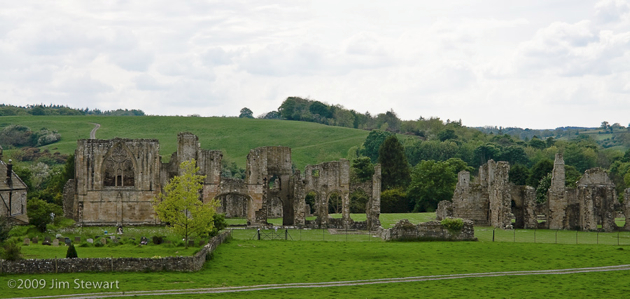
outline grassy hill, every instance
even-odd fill
[[[95,122],[102,125],[95,135],[98,139],[110,139],[116,137],[136,139],[135,138],[159,139],[160,143],[160,153],[164,161],[168,160],[171,154],[176,151],[177,133],[187,131],[199,136],[201,147],[205,149],[222,150],[225,159],[244,168],[247,155],[251,149],[263,146],[291,146],[293,161],[301,171],[308,164],[313,164],[345,158],[349,148],[360,145],[368,135],[368,131],[296,121],[210,117],[202,117],[151,116],[137,117],[113,116],[2,116],[0,120],[0,128],[13,124],[25,125],[35,130],[45,127],[52,130],[57,130],[61,135],[61,141],[44,147],[63,153],[74,153],[77,139],[88,139]]]

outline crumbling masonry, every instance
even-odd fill
[[[507,162],[496,162],[492,160],[480,167],[479,175],[474,183],[470,183],[470,173],[463,171],[459,173],[459,178],[452,201],[439,202],[437,214],[438,220],[450,216],[473,220],[476,225],[491,226],[498,228],[530,228],[573,229],[595,231],[600,224],[602,231],[612,231],[618,229],[613,220],[617,212],[622,212],[626,218],[625,230],[630,230],[629,220],[630,212],[630,189],[626,190],[624,204],[619,204],[615,191],[615,186],[604,170],[598,168],[588,169],[577,183],[577,188],[565,188],[565,169],[562,154],[556,154],[550,187],[548,193],[548,200],[544,203],[536,203],[534,187],[514,185],[508,181],[509,166]],[[539,224],[539,217],[545,220]],[[512,226],[512,219],[516,220]]]
[[[89,139],[79,140],[75,154],[75,179],[68,181],[64,189],[64,213],[81,225],[154,225],[160,223],[152,207],[152,201],[159,194],[170,179],[181,172],[179,166],[182,162],[195,159],[200,169],[199,174],[205,176],[201,198],[205,202],[217,199],[220,204],[218,212],[225,213],[226,217],[245,217],[249,225],[267,225],[267,219],[282,217],[285,226],[363,229],[377,229],[380,225],[380,165],[376,165],[372,182],[353,184],[350,180],[350,164],[346,159],[307,166],[304,174],[292,170],[291,149],[287,147],[263,147],[252,149],[247,157],[246,180],[221,178],[222,152],[201,149],[197,136],[190,133],[179,133],[177,152],[173,153],[169,162],[161,162],[159,154],[159,142],[154,139],[120,139],[103,140]],[[362,189],[369,197],[366,207],[367,221],[355,222],[350,217],[350,193]],[[342,198],[342,218],[330,218],[328,214],[329,199],[334,195]],[[316,194],[315,206],[317,218],[313,220],[305,220],[310,211],[305,200],[309,191]]]

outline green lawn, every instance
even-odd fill
[[[346,157],[350,148],[362,144],[369,132],[364,130],[337,127],[305,122],[273,120],[209,117],[183,117],[161,116],[130,117],[108,116],[4,116],[0,118],[0,129],[11,124],[19,124],[27,126],[34,130],[44,127],[56,130],[61,134],[61,141],[47,146],[50,150],[68,154],[73,153],[78,139],[87,139],[95,123],[102,124],[95,136],[100,139],[108,139],[116,137],[158,139],[160,143],[160,153],[165,161],[169,159],[171,154],[177,150],[177,133],[186,131],[197,135],[203,149],[223,150],[224,158],[244,168],[247,155],[251,149],[263,146],[287,146],[292,148],[292,158],[298,169],[304,169],[305,165],[337,160]]]
[[[435,212],[429,212],[427,213],[384,213],[380,215],[381,224],[384,228],[388,228],[392,227],[399,221],[403,219],[408,219],[410,222],[415,224],[435,220],[436,215]],[[247,220],[243,218],[232,218],[230,219],[226,219],[229,225],[242,225],[246,224]],[[357,214],[350,214],[350,217],[355,221],[366,221],[366,213],[359,213]],[[269,218],[268,222],[278,226],[282,224],[282,218]],[[341,214],[330,214],[329,216],[333,218],[341,218]],[[315,220],[317,217],[307,217],[307,220]]]
[[[121,291],[157,290],[162,289],[181,289],[285,283],[337,281],[450,274],[575,268],[614,265],[630,264],[629,246],[619,246],[552,244],[472,242],[307,242],[232,240],[218,247],[213,259],[205,264],[203,271],[192,273],[164,272],[154,273],[84,273],[0,276],[0,297],[68,294],[91,291],[70,289],[60,290],[24,290],[8,289],[5,282],[9,279],[39,279],[65,281],[79,279],[96,281],[119,280]],[[228,294],[220,296],[234,298],[323,297],[344,296],[352,298],[379,297],[467,297],[544,297],[562,297],[567,294],[583,297],[626,293],[629,271],[618,272],[560,275],[471,278],[448,281],[434,281],[353,287],[313,288]]]

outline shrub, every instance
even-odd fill
[[[441,225],[447,229],[451,234],[455,234],[461,232],[461,231],[463,227],[463,220],[460,218],[446,218],[441,221]]]
[[[96,241],[94,245],[94,247],[101,247],[105,246],[99,241]]]
[[[164,238],[166,237],[163,236],[153,236],[152,239],[153,243],[156,245],[162,244],[164,242]]]
[[[11,241],[7,241],[3,247],[2,258],[6,260],[13,261],[14,261],[22,259],[21,248],[19,241],[19,237],[14,239],[9,240]]]
[[[11,237],[21,237],[27,234],[29,229],[33,227],[32,225],[24,226],[17,225],[12,227],[8,234],[10,238]]]
[[[78,258],[77,252],[73,244],[70,244],[67,251],[66,258]]]
[[[90,247],[91,244],[87,242],[84,242],[80,244],[79,247]]]
[[[0,243],[4,242],[4,240],[8,239],[12,230],[12,227],[7,217],[0,215]]]

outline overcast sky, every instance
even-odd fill
[[[404,120],[435,116],[443,119],[460,120],[467,126],[514,126],[534,128],[554,128],[560,126],[598,126],[603,120],[628,126],[630,111],[630,1],[618,0],[592,1],[560,0],[507,1],[503,0],[466,1],[347,1],[343,0],[289,1],[40,1],[1,1],[0,8],[0,98],[3,103],[17,105],[44,103],[105,110],[121,108],[141,109],[148,114],[169,115],[235,116],[245,106],[257,115],[277,109],[287,96],[299,96],[374,114],[392,109]]]

